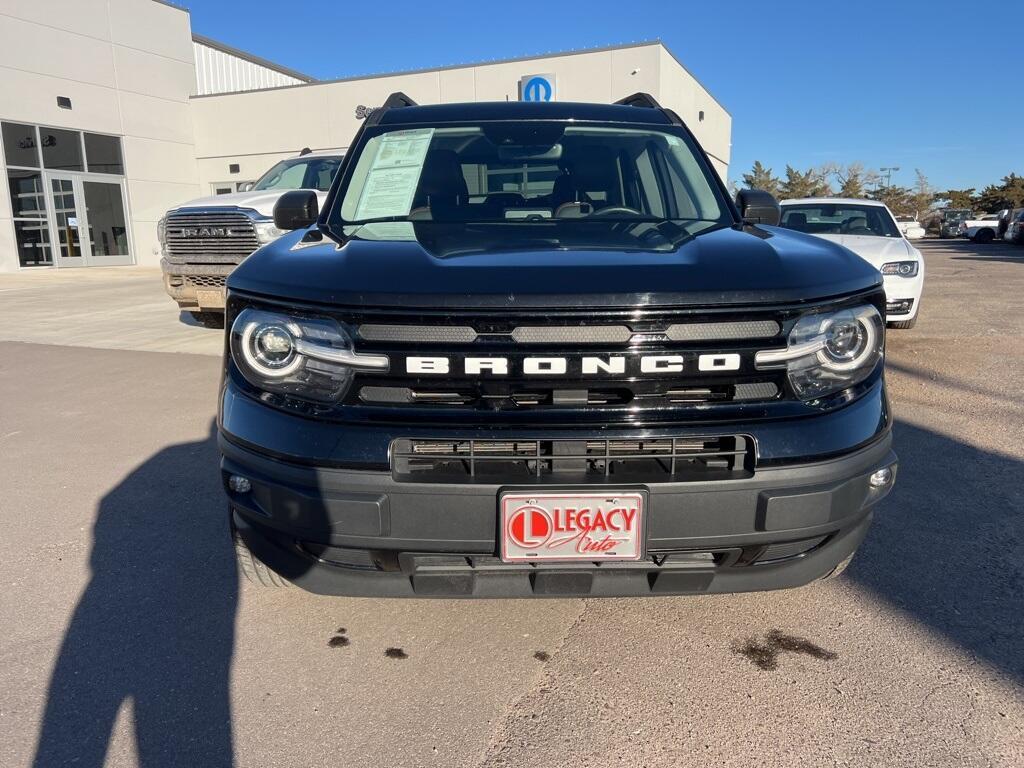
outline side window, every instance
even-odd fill
[[[305,175],[306,167],[306,163],[298,163],[288,167],[281,172],[279,179],[273,186],[280,188],[293,189],[298,189],[302,187]]]

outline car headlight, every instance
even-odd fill
[[[247,308],[240,313],[232,324],[230,340],[232,358],[244,378],[260,390],[322,402],[335,402],[345,394],[356,370],[388,371],[389,363],[387,356],[360,354],[353,351],[350,338],[334,320],[323,318],[310,318]]]
[[[917,275],[919,270],[919,265],[917,261],[901,261],[899,262],[891,262],[883,264],[880,270],[883,275],[896,275],[909,278]]]
[[[262,244],[267,244],[286,234],[285,230],[278,229],[271,218],[267,220],[255,220],[254,226],[258,241]]]
[[[759,369],[786,368],[791,387],[802,400],[813,400],[848,388],[866,379],[882,359],[884,354],[884,323],[877,309],[872,305],[863,305],[854,308],[808,314],[799,319],[789,334],[788,345],[785,349],[759,351],[754,360]]]
[[[157,237],[162,251],[166,254],[167,246],[167,217],[163,216],[157,223]]]

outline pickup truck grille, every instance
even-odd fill
[[[635,479],[660,480],[723,477],[751,471],[754,462],[753,441],[747,435],[642,439],[488,440],[452,440],[400,439],[393,442],[391,448],[392,471],[396,479],[412,481],[450,479],[486,482],[574,475],[588,479],[614,478],[620,481]]]
[[[166,245],[168,261],[178,264],[237,264],[258,248],[259,244],[252,219],[244,213],[230,210],[216,211],[185,211],[168,214],[166,225]]]

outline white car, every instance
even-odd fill
[[[994,239],[999,228],[1000,217],[1000,213],[994,213],[981,216],[976,219],[968,219],[962,222],[959,226],[958,233],[963,236],[977,242],[986,243],[990,242]]]
[[[924,281],[924,261],[921,254],[901,232],[888,208],[881,202],[858,199],[830,198],[809,198],[782,200],[780,226],[833,241],[845,246],[880,270],[883,275],[886,294],[886,320],[890,328],[908,329],[915,325],[919,311]]]
[[[920,239],[924,237],[926,233],[924,228],[920,224],[915,217],[907,215],[895,216],[895,219],[898,227],[903,234],[908,239]]]

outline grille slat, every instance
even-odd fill
[[[169,214],[166,224],[166,243],[169,260],[190,263],[236,263],[260,247],[253,221],[248,215],[240,212],[203,212],[195,211]],[[226,232],[221,235],[200,234],[185,234],[185,230],[200,230],[204,229],[222,229]]]
[[[753,465],[753,441],[744,435],[730,435],[701,438],[610,439],[526,440],[436,440],[402,439],[393,442],[391,452],[392,471],[397,480],[509,480],[530,477],[558,481],[561,477],[608,478],[625,481],[635,478],[650,482],[689,479],[718,479],[751,472]]]

